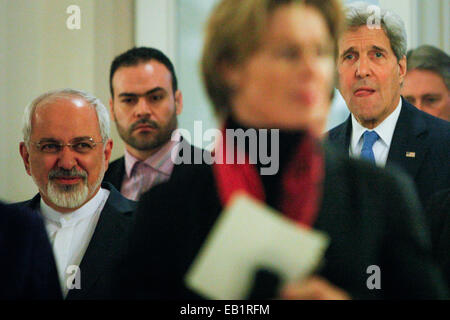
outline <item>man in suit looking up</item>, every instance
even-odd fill
[[[402,94],[406,100],[421,110],[439,118],[450,121],[450,57],[443,51],[435,47],[427,45],[423,45],[413,50],[408,51],[407,56],[407,68],[408,70],[402,90]]]
[[[374,11],[366,4],[359,3],[349,7],[346,16],[346,29],[340,41],[337,65],[339,80],[339,89],[351,113],[346,121],[329,132],[329,140],[343,147],[350,156],[364,158],[382,167],[398,166],[405,170],[415,182],[421,200],[424,206],[429,197],[437,191],[450,187],[450,124],[420,111],[401,97],[400,92],[407,68],[406,55],[406,35],[404,24],[398,15],[384,10]]]
[[[40,192],[31,200],[21,204],[39,211],[43,216],[46,229],[52,244],[62,290],[65,297],[72,299],[96,299],[109,298],[111,293],[111,280],[115,262],[121,257],[134,203],[126,199],[111,185],[101,183],[111,154],[113,143],[109,136],[110,126],[108,110],[98,99],[87,93],[71,89],[65,89],[44,93],[32,101],[25,110],[24,116],[23,137],[24,141],[20,143],[20,151],[26,171],[33,179]]]
[[[171,137],[177,127],[177,116],[182,112],[183,104],[182,93],[178,88],[176,75],[173,65],[167,56],[159,50],[152,48],[141,47],[131,49],[115,58],[110,68],[110,89],[111,93],[110,106],[111,115],[116,124],[118,132],[125,144],[125,155],[112,162],[105,176],[105,181],[111,182],[125,197],[134,200],[138,200],[140,195],[154,186],[169,179],[174,169],[174,163],[170,155],[179,152],[181,137],[177,132]]]

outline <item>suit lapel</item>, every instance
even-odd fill
[[[348,155],[348,152],[350,144],[352,129],[351,115],[350,115],[345,122],[340,125],[334,129],[330,131],[329,136],[329,141],[330,141],[336,146],[343,149]]]
[[[41,197],[39,193],[38,193],[30,200],[19,203],[20,205],[24,205],[36,211],[39,211],[40,213],[40,201]]]
[[[130,222],[123,212],[132,211],[132,208],[124,205],[121,201],[125,201],[116,190],[107,187],[105,188],[110,189],[110,194],[101,213],[95,230],[80,264],[81,276],[81,290],[70,290],[67,299],[82,298],[89,295],[90,290],[93,288],[96,282],[102,274],[108,274],[108,270],[113,263],[113,259],[118,256],[117,252],[121,250],[124,246],[124,238],[127,234]]]
[[[426,124],[420,116],[419,110],[402,99],[402,108],[394,132],[387,160],[386,167],[390,167],[396,165],[404,169],[410,176],[414,178],[423,160],[428,149],[427,134],[428,130]]]
[[[16,204],[20,206],[25,206],[31,209],[37,214],[41,216],[42,220],[45,220],[40,210],[40,202],[41,198],[40,193],[37,193],[32,199],[18,203]]]
[[[345,123],[345,125],[344,129],[341,134],[339,138],[342,142],[342,143],[345,147],[345,150],[349,150],[350,143],[352,131],[352,127],[351,116],[349,116]]]
[[[109,164],[109,167],[105,175],[104,181],[107,181],[111,183],[116,189],[120,191],[124,177],[125,173],[125,160],[124,156],[122,156],[115,161]]]

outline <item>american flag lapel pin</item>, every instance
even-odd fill
[[[411,158],[415,158],[415,154],[416,156],[415,152],[411,152],[409,151],[407,152],[406,153],[406,157]]]

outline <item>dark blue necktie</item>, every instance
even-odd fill
[[[364,140],[362,150],[360,156],[361,158],[366,160],[374,164],[375,164],[375,159],[372,147],[373,147],[374,144],[379,138],[378,134],[374,131],[365,131],[363,135]]]

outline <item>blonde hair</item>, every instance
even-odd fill
[[[281,6],[296,3],[314,7],[321,13],[325,20],[332,39],[336,57],[337,53],[337,42],[343,27],[343,11],[339,0],[222,0],[215,8],[208,21],[201,63],[201,70],[206,90],[215,108],[216,114],[222,117],[228,116],[230,109],[230,96],[234,93],[225,80],[220,68],[225,64],[232,65],[238,65],[244,62],[259,48],[262,35],[266,28],[268,19],[275,9]]]

